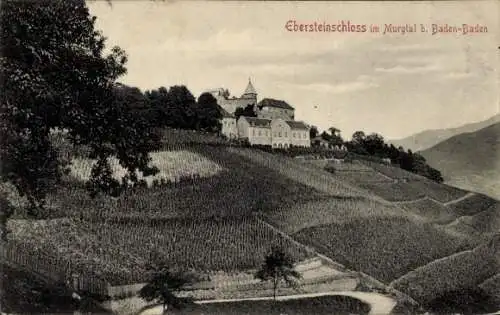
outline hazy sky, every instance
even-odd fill
[[[196,97],[205,90],[220,87],[228,88],[232,95],[241,96],[250,76],[261,99],[267,97],[283,99],[296,108],[296,118],[318,126],[322,129],[335,125],[347,138],[356,130],[380,133],[388,139],[400,138],[427,129],[446,128],[486,119],[499,112],[499,6],[497,1],[396,2],[204,2],[200,1],[178,2],[117,1],[110,6],[104,1],[89,2],[91,13],[98,17],[97,25],[108,38],[108,45],[117,45],[126,50],[129,56],[128,74],[119,81],[145,90],[166,86],[185,84]],[[430,29],[433,23],[460,26],[464,23],[485,25],[488,29],[488,33],[464,34],[397,33],[383,34],[385,24],[416,24],[418,29],[422,23]],[[320,23],[337,24],[343,20],[356,24],[380,24],[381,33],[289,32],[284,26],[290,19],[301,23]]]

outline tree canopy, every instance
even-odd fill
[[[154,254],[148,266],[148,270],[150,278],[148,282],[139,292],[139,296],[146,301],[151,302],[155,301],[161,303],[165,312],[167,306],[179,309],[187,302],[191,301],[190,299],[177,297],[176,294],[186,286],[193,284],[202,279],[197,274],[190,272],[184,272],[177,270],[171,270],[163,261],[161,255]]]
[[[185,85],[175,86],[168,88],[162,87],[150,91],[146,91],[145,96],[149,104],[153,124],[158,127],[165,127],[216,132],[221,129],[220,120],[222,118],[217,101],[210,93],[203,93],[197,100]]]
[[[95,28],[96,17],[91,16],[84,0],[23,1],[7,0],[2,2],[1,26],[2,57],[0,61],[0,73],[3,80],[3,91],[1,95],[0,130],[1,136],[0,157],[2,161],[1,180],[12,182],[22,195],[26,195],[33,209],[43,207],[46,194],[52,187],[56,187],[67,169],[50,140],[51,131],[58,129],[66,132],[66,136],[72,144],[88,146],[92,156],[99,160],[92,171],[93,175],[100,174],[99,178],[93,176],[90,186],[94,192],[103,191],[110,193],[120,193],[116,188],[121,184],[104,171],[109,167],[107,160],[110,156],[116,156],[128,171],[128,182],[131,186],[137,181],[136,170],[143,171],[146,175],[155,171],[148,167],[151,132],[150,126],[131,111],[116,96],[116,79],[127,72],[125,66],[127,59],[125,52],[118,47],[113,47],[109,53],[105,53],[105,36]]]
[[[239,107],[235,110],[234,114],[236,117],[236,119],[240,119],[238,118],[242,116],[249,117],[257,117],[257,115],[254,110],[254,105],[250,104],[243,108]]]
[[[265,260],[261,267],[255,274],[255,278],[260,279],[263,281],[272,281],[273,285],[273,295],[276,300],[276,292],[280,281],[285,281],[290,286],[294,287],[297,285],[296,280],[301,278],[300,273],[293,269],[293,261],[290,255],[289,255],[281,248],[277,247],[273,247],[270,253],[265,258]]]

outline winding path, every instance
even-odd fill
[[[451,205],[459,202],[475,195],[477,195],[473,192],[468,192],[468,193],[461,197],[451,201],[442,204],[445,206]]]
[[[281,296],[276,297],[276,300],[287,300],[327,296],[348,296],[357,299],[370,305],[371,308],[369,314],[372,315],[389,315],[397,303],[393,298],[377,293],[353,291],[332,291],[330,292],[326,292],[305,294]],[[194,303],[201,304],[224,303],[230,302],[249,301],[272,300],[274,297],[257,297],[255,298],[227,299],[214,300],[198,301]],[[163,310],[161,304],[147,309],[140,313],[140,315],[161,315]]]

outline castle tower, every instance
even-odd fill
[[[249,99],[257,99],[257,93],[254,87],[251,82],[250,77],[249,79],[248,84],[242,96],[242,98]]]
[[[248,84],[242,96],[241,95],[241,99],[244,99],[248,101],[248,104],[253,104],[254,108],[254,111],[257,115],[258,110],[257,105],[257,93],[252,83],[250,77],[248,83]]]

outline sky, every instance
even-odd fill
[[[127,73],[119,82],[147,90],[184,84],[197,97],[206,90],[221,87],[228,88],[232,96],[241,96],[250,77],[258,93],[258,99],[272,98],[285,100],[296,109],[295,118],[317,126],[323,130],[335,125],[346,139],[355,131],[376,132],[388,139],[399,139],[427,129],[449,128],[486,119],[499,113],[500,1],[388,2],[313,2],[163,1],[116,0],[110,5],[104,1],[89,1],[90,12],[97,17],[97,26],[108,39],[108,47],[119,46],[128,53]],[[300,24],[324,23],[337,25],[342,22],[367,25],[368,32],[293,32],[285,28],[289,20]],[[432,34],[432,24],[462,27],[463,23],[485,26],[488,32],[470,34],[444,33]],[[418,26],[416,32],[384,32],[386,24]],[[370,32],[371,25],[379,25],[380,32]],[[429,31],[421,33],[421,23]]]

